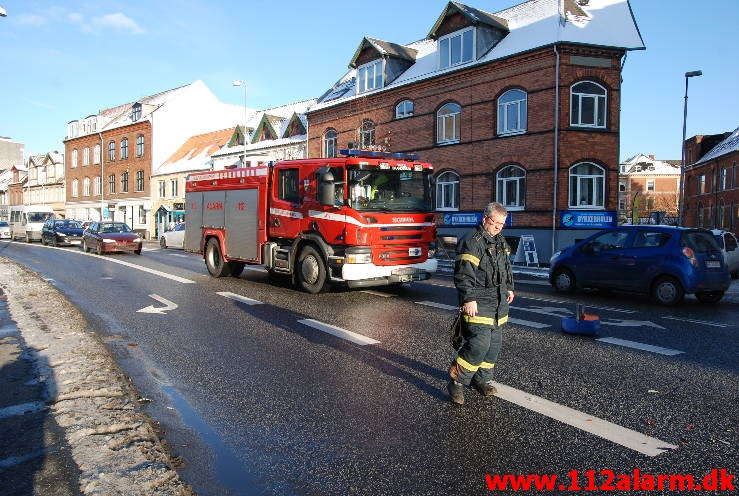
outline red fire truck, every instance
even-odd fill
[[[379,286],[428,279],[436,271],[437,262],[434,256],[435,224],[432,209],[432,165],[418,161],[415,155],[342,149],[342,158],[289,160],[263,167],[240,168],[189,174],[186,185],[186,216],[185,250],[203,255],[209,273],[214,277],[239,276],[247,264],[264,264],[269,274],[287,274],[307,292],[318,293],[332,283],[346,283],[350,288]]]

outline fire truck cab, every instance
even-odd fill
[[[437,263],[434,257],[435,224],[432,209],[432,165],[418,161],[415,155],[343,150],[344,157],[282,161],[270,166],[231,169],[189,174],[186,186],[187,226],[185,236],[185,250],[203,254],[209,273],[216,277],[240,275],[246,264],[263,264],[270,274],[286,274],[309,293],[321,292],[331,283],[344,283],[353,288],[377,286],[428,279],[436,271]]]

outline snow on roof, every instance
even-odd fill
[[[732,152],[739,151],[739,126],[726,138],[715,146],[707,153],[692,165],[697,165],[703,163]]]
[[[51,161],[56,164],[57,163],[62,163],[64,160],[64,155],[61,153],[57,151],[53,151],[53,152],[48,153],[48,155]]]
[[[626,170],[620,174],[627,175],[679,175],[680,171],[679,160],[677,166],[670,163],[675,161],[668,161],[658,160],[646,154],[638,154],[621,163],[622,166],[626,166]]]
[[[168,159],[157,168],[153,175],[154,176],[198,170],[205,170],[210,169],[210,155],[217,151],[223,146],[227,144],[234,132],[235,128],[230,128],[221,130],[192,136],[185,141]]]
[[[585,5],[565,0],[561,10],[559,0],[528,0],[520,4],[490,15],[505,20],[510,32],[484,56],[477,60],[443,69],[438,68],[437,42],[429,38],[405,45],[417,51],[415,63],[390,84],[377,90],[356,95],[354,89],[355,68],[349,71],[329,90],[319,99],[319,103],[309,111],[317,110],[373,93],[380,92],[461,69],[482,64],[560,42],[619,48],[628,50],[645,49],[644,44],[627,0],[591,0]]]

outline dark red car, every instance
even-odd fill
[[[82,249],[86,252],[93,250],[100,255],[109,252],[132,251],[138,255],[141,255],[142,244],[142,240],[139,235],[133,232],[127,224],[120,222],[94,222],[84,231],[82,243]]]

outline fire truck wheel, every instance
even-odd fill
[[[300,285],[307,293],[315,294],[323,291],[326,285],[327,272],[325,264],[322,257],[314,247],[306,246],[300,253],[298,261],[297,274]]]
[[[206,266],[210,274],[214,277],[227,277],[230,273],[231,265],[224,261],[221,252],[219,243],[217,238],[212,238],[208,240],[206,247],[205,258]]]
[[[245,265],[245,263],[241,262],[229,262],[230,268],[230,276],[236,278],[240,276],[244,269]]]

